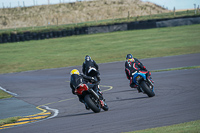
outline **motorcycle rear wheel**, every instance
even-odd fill
[[[100,112],[101,108],[99,103],[95,103],[91,98],[90,95],[86,95],[84,98],[85,101],[89,107],[93,112],[98,113]]]
[[[142,81],[140,84],[140,85],[145,93],[150,97],[151,97],[155,96],[155,92],[154,94],[153,90],[150,89],[148,85],[147,85],[145,81]]]

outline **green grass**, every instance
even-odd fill
[[[187,26],[165,28],[145,30],[139,30],[118,32],[103,34],[99,34],[79,36],[74,36],[70,37],[53,39],[38,41],[21,42],[17,43],[0,44],[0,73],[20,72],[21,71],[33,70],[51,68],[65,67],[70,66],[81,65],[84,60],[84,56],[88,54],[99,63],[111,62],[125,60],[126,53],[131,53],[137,58],[143,58],[160,57],[165,56],[187,54],[200,52],[200,40],[199,36],[200,30],[200,25],[193,25]],[[171,126],[145,130],[137,131],[138,133],[142,132],[177,132],[182,132],[180,133],[189,132],[200,132],[200,121],[195,121],[193,122],[185,123]],[[5,119],[3,123],[11,123],[17,120],[14,118],[8,118],[10,119]],[[199,65],[194,67],[182,68],[176,69],[190,69],[199,68]],[[1,125],[3,120],[0,120],[0,125]]]
[[[200,24],[196,25],[185,26],[164,28],[144,30],[136,30],[130,31],[116,32],[104,34],[99,34],[76,36],[61,38],[52,39],[37,41],[31,41],[14,43],[0,44],[0,73],[7,73],[41,69],[54,68],[73,66],[80,65],[83,63],[86,54],[90,55],[97,63],[101,63],[125,60],[126,53],[132,53],[134,57],[139,58],[148,58],[175,55],[187,54],[200,52],[200,36],[199,38],[200,30]]]
[[[16,117],[12,117],[4,119],[0,119],[0,126],[5,125],[3,124],[8,124],[16,122],[16,121],[22,117],[18,116]]]
[[[182,70],[195,69],[199,69],[200,67],[200,66],[191,66],[187,67],[183,67],[173,68],[168,69],[154,70],[150,72],[156,72],[169,71],[178,70]]]
[[[141,130],[129,132],[126,133],[200,133],[200,120],[196,120],[198,121],[194,121],[183,123],[170,126],[159,127],[157,128],[152,128],[144,130]]]
[[[9,98],[11,98],[13,96],[9,94],[0,89],[0,99]]]

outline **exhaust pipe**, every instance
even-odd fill
[[[99,97],[93,89],[90,89],[90,90],[94,96],[98,99],[99,99]]]

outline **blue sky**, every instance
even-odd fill
[[[163,7],[163,5],[166,9],[166,7],[171,10],[173,10],[174,6],[177,9],[190,9],[194,8],[194,4],[196,4],[196,8],[199,4],[200,6],[200,0],[141,0],[143,1],[147,1],[155,3]],[[23,6],[25,3],[25,6],[33,6],[34,4],[34,3],[38,5],[47,4],[48,4],[48,0],[0,0],[0,8],[5,7],[17,7],[18,5]],[[69,2],[73,2],[77,0],[49,0],[50,2],[50,4],[56,4],[62,2],[66,3]]]
[[[143,1],[147,1],[158,4],[159,5],[163,7],[163,4],[165,8],[168,7],[168,9],[173,10],[175,6],[176,9],[190,9],[194,8],[194,4],[196,4],[196,9],[199,4],[200,7],[200,0],[141,0]]]

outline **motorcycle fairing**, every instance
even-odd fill
[[[76,90],[75,88],[75,93],[79,95],[82,95],[83,92],[88,90],[88,86],[86,84],[82,84],[78,86]]]
[[[137,84],[138,84],[137,81],[139,80],[141,79],[138,79],[142,77],[145,81],[146,79],[146,74],[144,73],[138,72],[140,73],[134,73],[133,78],[133,82]]]

